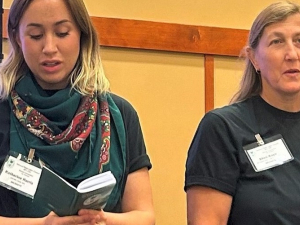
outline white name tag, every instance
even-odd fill
[[[287,146],[282,138],[277,139],[273,141],[250,149],[245,150],[246,154],[248,157],[255,171],[258,172],[274,167],[281,165],[294,159],[294,158]]]
[[[2,168],[0,175],[0,181],[1,185],[7,188],[27,196],[33,198],[37,189],[38,184],[42,170],[34,165],[21,160],[20,157],[16,157],[9,155],[6,159]]]

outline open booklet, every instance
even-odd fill
[[[90,209],[100,209],[104,208],[109,197],[116,183],[116,180],[113,174],[109,171],[93,176],[84,180],[79,184],[77,188],[68,183],[68,182],[52,171],[48,167],[43,167],[39,183],[33,201],[40,202],[38,203],[46,204],[50,210],[54,211],[57,215],[61,216],[74,215],[81,209],[85,208]]]

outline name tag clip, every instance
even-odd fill
[[[29,151],[29,153],[27,159],[27,163],[32,163],[34,157],[35,151],[36,150],[31,148]]]
[[[255,137],[257,141],[257,144],[260,146],[265,144],[263,140],[260,135],[261,134],[256,134]]]

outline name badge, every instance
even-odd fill
[[[5,161],[1,169],[0,174],[0,185],[1,185],[9,189],[29,197],[33,198],[37,189],[38,184],[42,170],[41,169],[38,162],[29,157],[26,157],[18,153],[10,152]]]
[[[281,135],[277,135],[273,137],[263,140],[258,134],[256,137],[258,142],[245,146],[244,149],[248,158],[250,161],[255,171],[258,172],[262,171],[281,165],[290,161],[294,159],[293,156]]]

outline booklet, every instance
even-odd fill
[[[68,182],[48,168],[43,166],[39,183],[33,200],[41,204],[46,204],[49,209],[53,211],[60,216],[75,215],[81,209],[103,209],[116,183],[116,180],[113,174],[109,171],[102,173],[96,175],[86,179],[79,184],[77,188],[68,183]]]

